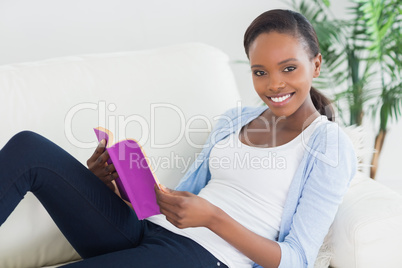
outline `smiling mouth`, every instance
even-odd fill
[[[281,103],[289,99],[294,93],[288,93],[290,94],[281,95],[283,96],[273,97],[268,97],[272,102],[277,103]]]

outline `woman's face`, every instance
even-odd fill
[[[269,107],[274,114],[279,117],[284,116],[288,117],[297,113],[314,113],[316,110],[312,102],[309,94],[313,78],[319,75],[321,63],[321,54],[317,55],[314,59],[311,60],[307,50],[299,40],[291,35],[274,32],[261,34],[254,40],[249,49],[249,56],[252,73],[253,84],[257,93],[260,97]]]

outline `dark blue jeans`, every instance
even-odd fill
[[[198,244],[190,239],[173,233],[146,220],[140,221],[133,210],[128,206],[90,171],[74,158],[58,146],[41,136],[32,132],[26,131],[17,134],[8,142],[0,152],[0,225],[4,222],[27,192],[31,191],[40,201],[68,240],[84,260],[65,267],[148,267],[172,267],[176,268],[185,267],[227,267]]]

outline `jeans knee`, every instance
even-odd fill
[[[11,141],[18,142],[18,143],[22,142],[26,143],[28,141],[33,141],[39,139],[37,138],[42,138],[42,136],[32,131],[26,130],[19,132],[13,136],[10,140]]]
[[[20,132],[16,134],[10,139],[8,144],[10,144],[13,149],[13,150],[17,150],[19,148],[23,150],[28,149],[32,149],[34,150],[42,148],[42,147],[45,143],[46,139],[42,136],[32,131],[28,131],[26,130]]]

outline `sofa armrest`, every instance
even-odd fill
[[[353,180],[350,188],[345,196],[332,226],[332,239],[333,256],[331,263],[331,267],[365,268],[376,267],[400,267],[402,262],[402,256],[401,252],[402,246],[402,196],[383,185],[369,178],[362,173],[358,173]]]

